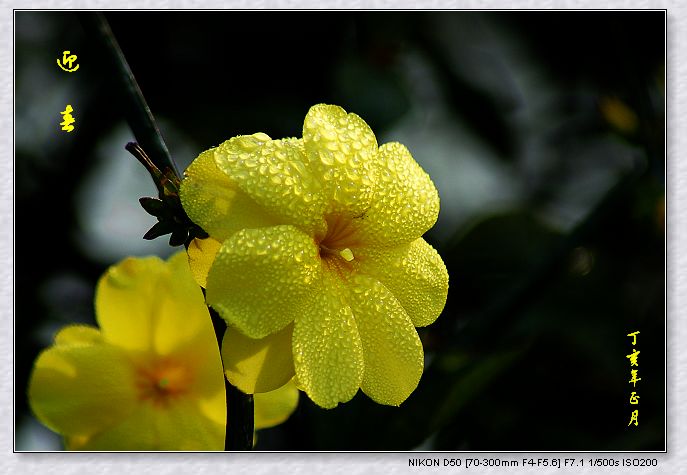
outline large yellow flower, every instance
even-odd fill
[[[35,363],[29,386],[29,402],[36,416],[48,427],[64,436],[67,449],[76,450],[224,450],[226,416],[225,387],[219,350],[210,317],[201,291],[190,274],[186,256],[182,251],[165,262],[156,257],[127,259],[109,269],[98,283],[95,303],[97,319],[100,329],[83,325],[69,325],[57,333],[54,345],[40,354]],[[256,409],[256,426],[267,427],[283,421],[297,404],[297,391],[286,386],[264,400],[270,407]]]
[[[181,188],[181,201],[190,218],[210,234],[211,239],[196,242],[188,249],[196,279],[207,286],[206,301],[229,323],[222,354],[229,380],[246,392],[264,392],[282,385],[295,374],[299,386],[317,404],[328,409],[351,399],[359,388],[379,404],[400,405],[417,386],[423,370],[423,349],[415,328],[434,322],[444,307],[448,288],[448,275],[439,254],[420,237],[437,221],[440,200],[431,180],[401,143],[389,143],[378,147],[374,134],[361,118],[333,105],[312,106],[305,119],[302,139],[271,140],[265,133],[235,137],[201,154],[187,170]]]

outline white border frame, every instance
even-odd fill
[[[678,112],[685,107],[687,88],[687,71],[684,40],[687,36],[685,9],[677,0],[663,2],[622,0],[607,1],[602,5],[593,0],[562,1],[558,2],[534,0],[516,2],[504,0],[458,2],[441,0],[373,0],[368,2],[279,0],[252,2],[243,0],[230,3],[213,0],[200,2],[196,0],[96,1],[73,0],[1,2],[0,33],[4,41],[0,43],[3,61],[0,65],[3,113],[0,117],[0,136],[4,145],[0,168],[4,186],[0,190],[0,227],[13,229],[13,115],[6,113],[13,109],[14,9],[339,9],[400,9],[409,10],[444,9],[667,9],[666,70],[666,312],[668,316],[666,324],[666,410],[673,418],[666,418],[666,437],[667,453],[629,453],[625,458],[658,458],[658,467],[609,469],[616,473],[681,473],[680,463],[685,461],[685,429],[681,425],[687,409],[678,404],[687,383],[687,354],[678,350],[687,333],[678,311],[686,302],[687,259],[683,242],[678,241],[678,230],[687,228],[687,219],[676,211],[687,205],[687,161],[678,158],[685,148],[687,122]],[[596,456],[591,453],[498,453],[494,452],[446,453],[437,452],[311,453],[60,453],[12,453],[14,444],[13,397],[13,297],[14,235],[5,231],[0,239],[0,307],[5,325],[0,334],[0,353],[3,363],[0,384],[0,415],[5,423],[0,437],[6,449],[0,459],[0,471],[7,473],[69,474],[83,472],[99,474],[192,472],[200,475],[227,472],[239,474],[296,473],[320,472],[351,475],[366,473],[414,473],[418,471],[463,471],[452,467],[409,467],[409,458],[498,458],[504,460],[571,458],[620,458],[620,453]],[[508,468],[518,473],[552,472],[559,473],[587,473],[591,468],[585,465],[583,469],[531,467]],[[499,473],[504,467],[477,470],[482,473]]]

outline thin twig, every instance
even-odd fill
[[[107,63],[108,71],[116,80],[121,90],[126,119],[140,145],[146,150],[157,167],[164,172],[165,168],[171,169],[178,178],[180,175],[158,128],[151,111],[146,102],[134,76],[111,30],[107,20],[102,13],[85,13],[78,13],[81,23],[86,32],[97,42],[97,46],[103,51],[102,56]]]

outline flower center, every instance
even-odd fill
[[[326,218],[327,224],[327,231],[325,236],[318,242],[321,260],[333,270],[335,270],[340,274],[346,270],[350,270],[350,263],[356,258],[351,248],[354,248],[356,243],[355,229],[352,225],[350,219],[344,218],[337,215],[333,215]]]
[[[139,398],[143,401],[150,401],[154,406],[161,407],[166,407],[175,399],[187,392],[191,382],[191,375],[186,367],[176,362],[170,361],[160,361],[152,366],[139,368],[137,372],[136,386],[139,391]]]

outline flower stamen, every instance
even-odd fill
[[[137,385],[140,399],[144,401],[150,401],[154,406],[163,407],[169,404],[173,399],[186,392],[190,384],[190,374],[184,367],[174,364],[168,362],[164,362],[151,369],[143,368],[139,368],[138,373]]]
[[[329,259],[333,257],[342,259],[347,263],[353,261],[355,257],[351,248],[355,246],[355,227],[351,226],[351,220],[335,215],[330,215],[326,220],[328,225],[327,232],[323,239],[319,242],[320,254],[323,259]]]
[[[354,258],[354,256],[352,252],[349,248],[345,248],[339,252],[339,255],[348,262],[351,262]]]

